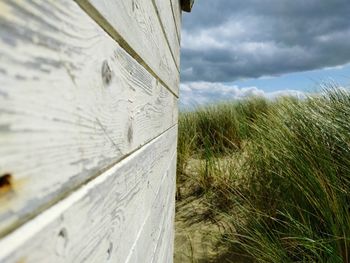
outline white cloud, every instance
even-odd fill
[[[271,92],[266,92],[256,87],[239,87],[236,85],[231,86],[222,83],[200,82],[191,82],[187,83],[182,83],[180,86],[180,108],[187,108],[202,105],[219,102],[238,100],[253,96],[258,96],[267,98],[272,99],[283,96],[292,96],[300,98],[304,98],[306,96],[303,92],[295,90],[282,90]]]

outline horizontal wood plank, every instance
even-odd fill
[[[173,15],[172,7],[171,3],[172,4],[170,0],[152,0],[155,4],[159,18],[160,18],[162,26],[164,30],[165,35],[171,48],[171,50],[175,60],[178,67],[180,66],[180,43],[177,32],[175,21]]]
[[[92,179],[103,171],[177,123],[177,99],[155,78],[141,66],[110,37],[74,2],[70,0],[53,1],[37,0],[5,0],[0,2],[0,161],[0,177],[8,181],[0,188],[0,236],[4,235],[37,214],[50,206],[84,183]]]
[[[158,19],[156,11],[150,0],[111,0],[107,1],[95,0],[76,0],[91,16],[129,52],[141,58],[152,71],[178,96],[179,76],[179,70],[169,48],[162,30],[161,25]]]
[[[164,232],[162,232],[162,236],[160,237],[158,245],[158,249],[156,252],[155,256],[152,260],[151,263],[160,263],[164,262],[169,263],[173,262],[173,257],[174,255],[173,250],[173,246],[174,234],[173,236],[174,231],[173,227],[172,220],[168,220],[166,222],[167,224],[163,226]],[[175,205],[172,205],[172,210],[170,214],[171,216],[170,218],[172,219],[174,214],[175,209]]]
[[[174,18],[177,31],[179,40],[181,41],[181,30],[182,22],[182,12],[180,2],[180,0],[168,0],[171,1],[172,9]]]
[[[173,249],[174,245],[175,230],[174,226],[175,218],[175,203],[176,181],[176,158],[172,162],[173,168],[171,170],[173,174],[172,178],[175,178],[175,182],[170,188],[169,192],[172,193],[170,200],[168,204],[168,214],[167,218],[163,223],[161,228],[162,230],[158,238],[157,244],[154,250],[151,263],[160,263],[165,262],[169,263],[173,262],[173,257],[174,253]]]
[[[148,217],[138,236],[128,257],[128,260],[124,263],[153,262],[157,262],[162,263],[164,258],[164,254],[168,252],[164,246],[169,245],[173,240],[171,235],[173,231],[174,218],[173,217],[175,210],[175,190],[176,168],[176,156],[173,156],[173,158],[169,160],[170,166],[163,180],[162,187],[159,192],[157,200],[153,204]]]
[[[170,165],[169,160],[174,160],[176,153],[176,146],[177,126],[171,129],[122,161],[63,200],[21,227],[0,241],[0,262],[6,263],[15,262],[37,263],[76,262],[125,262],[135,240],[145,225],[153,224],[159,220],[155,217],[167,218],[166,222],[169,226],[172,213],[166,212],[170,209],[174,211],[174,206],[168,206],[166,210],[162,208],[170,203],[174,204],[173,197],[175,180],[174,175],[175,167],[173,161]],[[167,227],[166,231],[171,232],[171,228]],[[137,262],[151,262],[142,260]],[[161,226],[153,226],[157,229]],[[159,239],[155,234],[154,238]]]

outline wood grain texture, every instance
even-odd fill
[[[155,9],[150,0],[111,0],[107,1],[95,0],[76,0],[104,29],[123,45],[126,50],[132,54],[135,52],[167,86],[174,94],[178,95],[179,77],[179,70],[168,46],[164,35]],[[127,45],[122,44],[126,42]]]
[[[53,204],[86,181],[90,180],[170,127],[177,123],[177,99],[149,73],[145,68],[141,66],[111,38],[74,2],[70,0],[53,1],[39,0],[1,0],[0,6],[0,177],[8,179],[8,184],[0,190],[0,237]]]
[[[21,262],[31,263],[82,262],[152,262],[152,261],[131,261],[130,252],[135,251],[135,240],[145,237],[147,241],[143,245],[148,246],[147,242],[153,243],[152,238],[157,241],[160,232],[166,235],[173,231],[170,220],[174,209],[174,196],[176,144],[177,126],[171,129],[141,149],[131,155],[54,206],[21,227],[0,241],[0,262],[4,263]],[[154,262],[164,263],[163,258],[170,257],[161,250],[161,258],[153,257]],[[147,257],[155,255],[152,251],[148,251]],[[157,226],[155,222],[163,222]],[[152,224],[152,228],[144,228]],[[144,237],[145,229],[148,235]]]
[[[181,7],[180,0],[168,0],[171,1],[173,16],[174,18],[177,31],[179,40],[181,41],[181,30],[182,22],[182,12]]]
[[[172,54],[175,60],[178,67],[180,66],[180,43],[177,32],[175,21],[173,15],[172,7],[171,2],[170,0],[152,0],[154,3],[156,7],[158,16],[161,21],[162,28],[165,35],[171,48]]]
[[[164,261],[168,253],[173,253],[168,248],[172,246],[173,240],[172,234],[174,231],[174,222],[173,217],[175,210],[175,196],[176,160],[176,156],[173,156],[173,158],[169,160],[170,166],[164,179],[157,199],[154,203],[147,219],[138,236],[140,237],[135,242],[126,262],[126,263],[151,262],[163,263],[173,261]]]
[[[169,210],[168,209],[168,213],[167,220],[163,221],[162,230],[158,238],[157,244],[154,251],[153,257],[151,262],[154,263],[168,262],[173,262],[175,230],[174,226],[175,214],[175,203],[176,181],[176,161],[175,157],[172,163],[173,168],[170,170],[173,174],[171,177],[175,180],[173,184],[170,186],[169,193],[171,193],[170,201],[169,201],[167,206]]]

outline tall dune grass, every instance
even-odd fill
[[[257,120],[258,116],[267,112],[269,104],[264,98],[252,98],[242,102],[228,103],[204,107],[199,108],[195,111],[184,112],[180,113],[179,124],[178,157],[178,174],[182,174],[189,158],[194,154],[199,155],[224,153],[241,150],[243,141],[249,138],[252,130],[251,125]]]
[[[256,98],[245,101],[207,107],[180,115],[179,138],[179,160],[178,173],[181,178],[194,180],[202,189],[213,212],[223,214],[234,230],[223,233],[227,245],[236,251],[245,255],[253,262],[350,262],[350,96],[346,91],[332,90],[319,97],[311,97],[301,101],[290,98],[286,98],[271,102]],[[187,163],[194,157],[200,158],[202,163],[195,178],[184,174]]]

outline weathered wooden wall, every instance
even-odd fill
[[[0,0],[0,262],[54,262],[172,262],[177,125],[177,106],[179,78],[181,6],[178,0]]]

